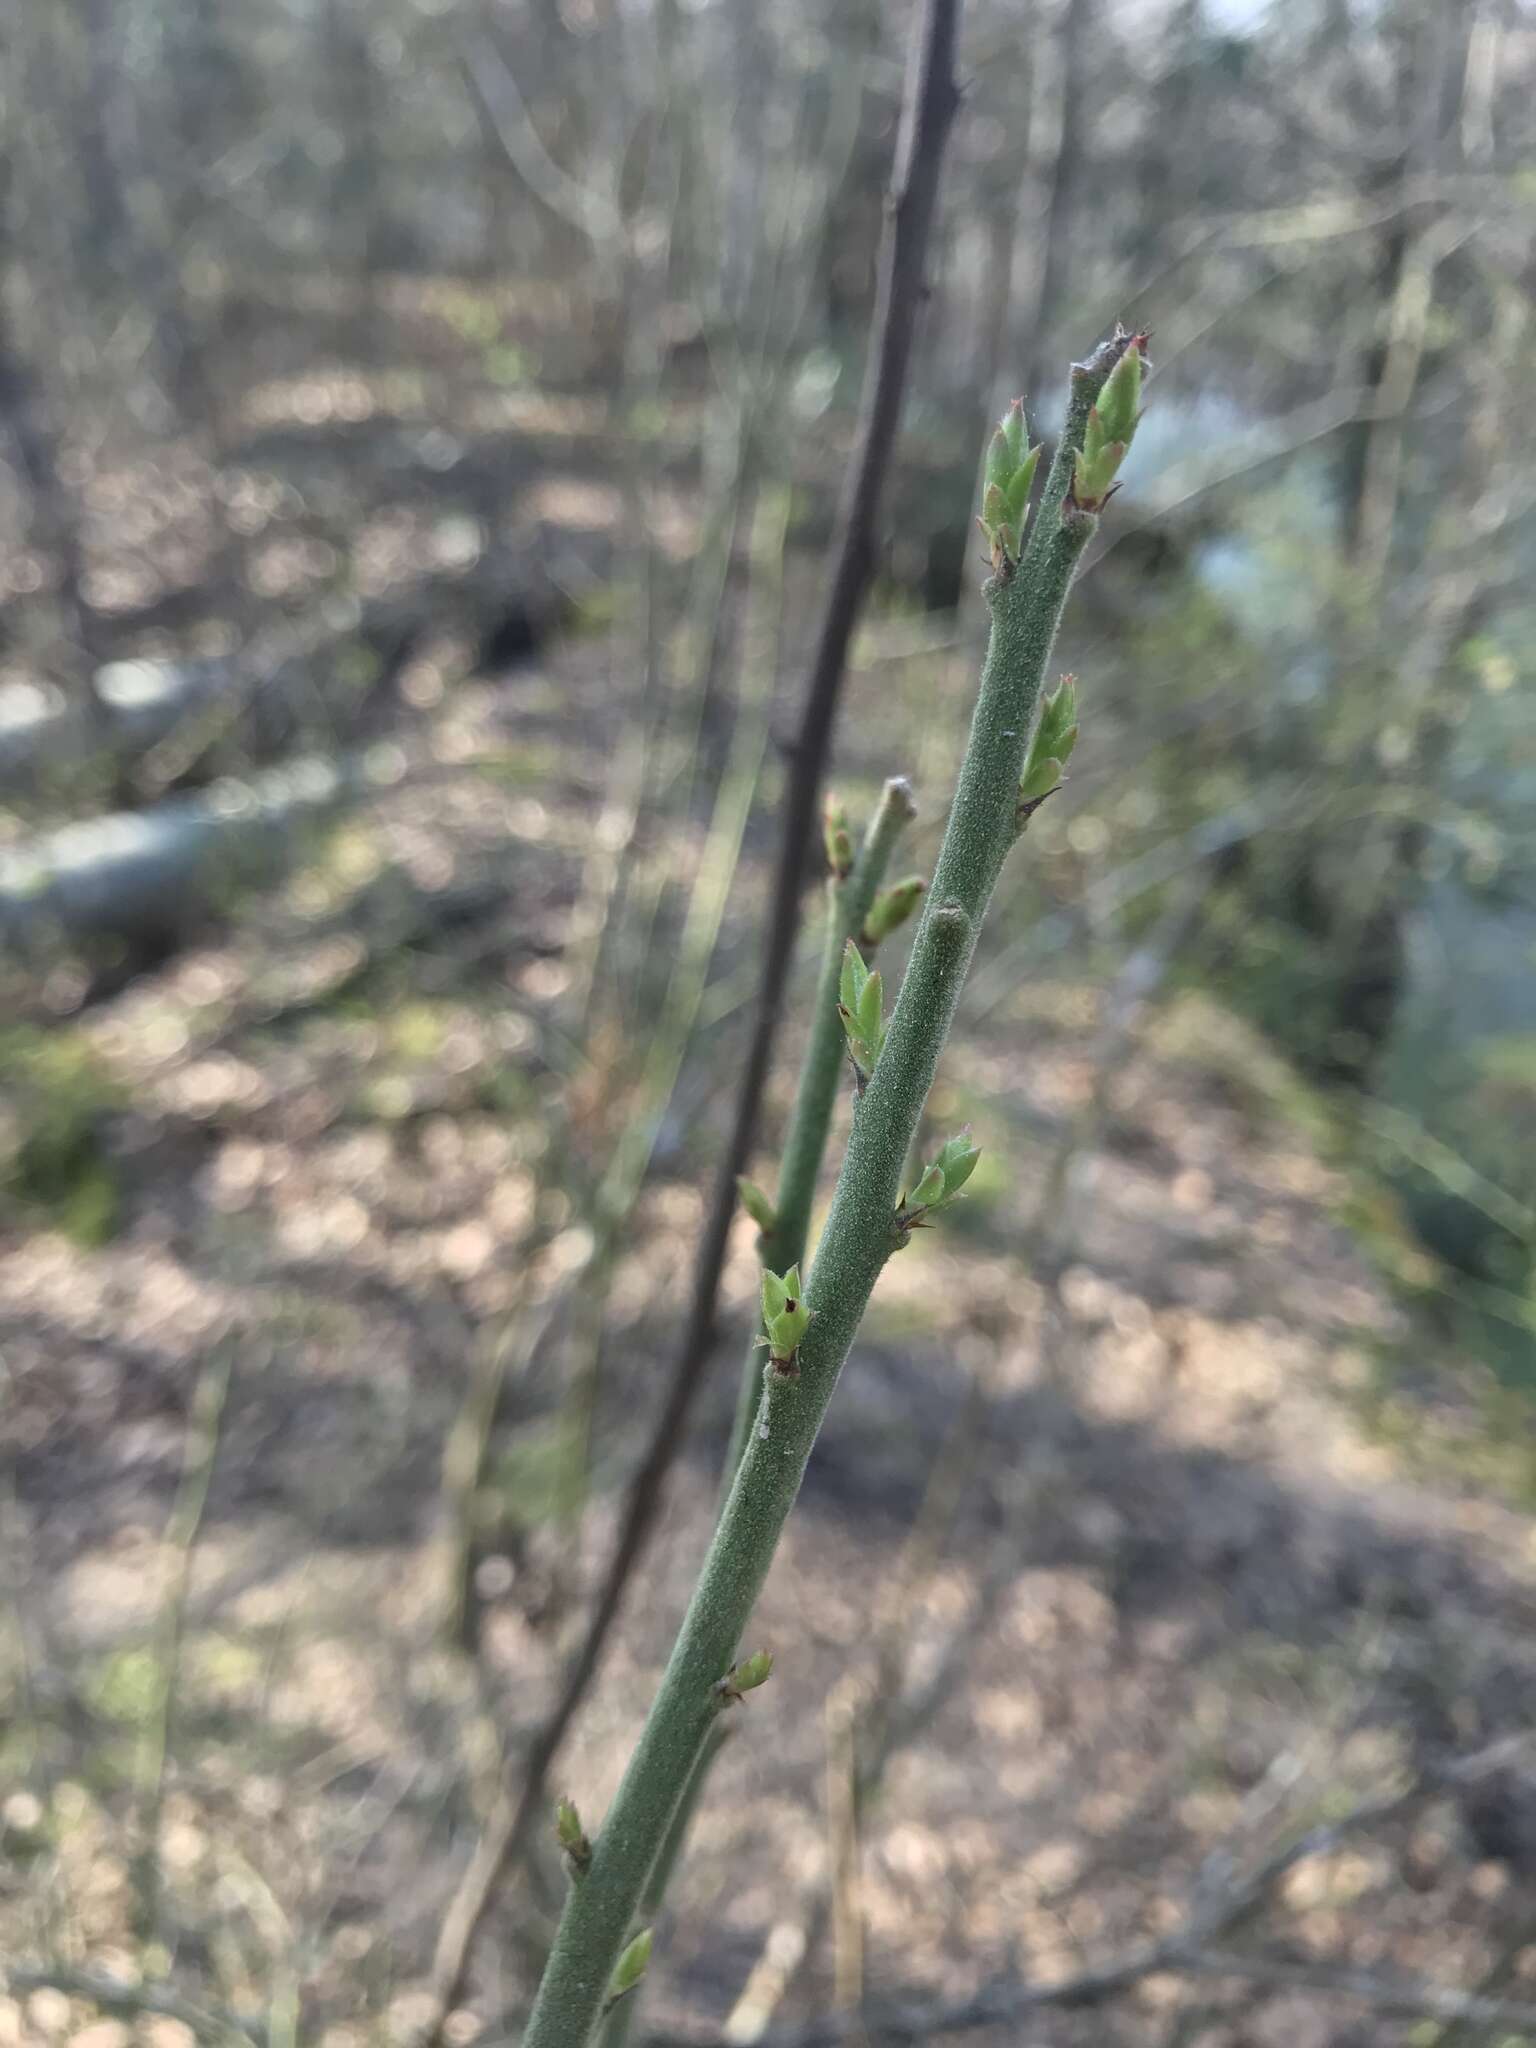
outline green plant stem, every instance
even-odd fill
[[[989,585],[992,630],[970,737],[934,878],[885,1045],[853,1118],[847,1150],[807,1291],[812,1317],[794,1375],[767,1370],[762,1404],[655,1700],[582,1880],[573,1884],[524,2037],[523,2048],[585,2048],[653,1865],[722,1703],[715,1684],[730,1666],[800,1487],[806,1462],[877,1278],[895,1243],[893,1220],[901,1176],[955,1011],[983,913],[1016,832],[1017,790],[1033,719],[1059,620],[1081,553],[1097,522],[1068,499],[1074,449],[1081,446],[1088,410],[1125,344],[1107,343],[1073,373],[1067,421],[1019,571]],[[771,1701],[753,1701],[737,1712],[772,1715]]]
[[[717,1719],[705,1742],[650,1873],[636,1915],[637,1926],[652,1925],[660,1911],[716,1757],[731,1737],[731,1724]],[[611,2010],[598,2032],[598,2048],[624,2048],[645,1990],[644,1981]]]
[[[801,1068],[777,1189],[775,1229],[759,1241],[762,1264],[780,1274],[804,1259],[817,1183],[840,1084],[847,1074],[845,1039],[838,1013],[838,987],[845,941],[859,938],[901,831],[917,812],[909,782],[897,776],[887,780],[852,869],[842,880],[828,878],[825,940],[814,1000],[812,1028]],[[746,1356],[725,1474],[726,1487],[740,1460],[759,1398],[762,1377],[761,1320],[757,1320]]]
[[[814,999],[811,1029],[798,1081],[776,1194],[774,1229],[759,1240],[759,1258],[771,1271],[782,1273],[805,1257],[816,1190],[840,1084],[847,1075],[846,1041],[838,1011],[839,985],[845,942],[859,940],[902,830],[916,814],[916,802],[906,777],[887,779],[852,868],[844,878],[828,877],[824,944]],[[731,1439],[722,1475],[722,1505],[745,1448],[761,1396],[763,1372],[762,1319],[756,1316],[743,1362]],[[623,2000],[600,2032],[601,2048],[623,2048],[639,1992]],[[648,1884],[640,1918],[651,1918],[661,1902],[675,1855],[663,1849]],[[684,1827],[703,1791],[718,1744],[711,1740],[701,1755],[680,1811]],[[676,1822],[668,1844],[681,1837]]]

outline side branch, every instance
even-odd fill
[[[1129,342],[1123,337],[1076,368],[1067,428],[1033,538],[1015,575],[994,580],[992,636],[960,780],[898,1004],[872,1062],[805,1297],[809,1311],[791,1372],[767,1374],[763,1401],[657,1695],[582,1879],[572,1886],[524,2038],[524,2048],[584,2048],[651,1869],[719,1707],[720,1689],[761,1588],[837,1380],[880,1271],[898,1241],[897,1206],[902,1177],[990,896],[1014,835],[1020,775],[1059,617],[1084,546],[1098,523],[1093,513],[1068,500],[1068,487],[1098,399]]]
[[[900,777],[888,779],[851,873],[829,884],[826,936],[815,994],[811,1028],[795,1096],[778,1185],[772,1230],[764,1232],[759,1249],[764,1266],[776,1274],[799,1264],[805,1256],[816,1189],[840,1083],[846,1073],[844,1037],[837,1011],[839,975],[846,941],[859,939],[900,832],[917,812],[909,783]],[[745,1360],[725,1474],[725,1487],[736,1468],[756,1409],[761,1376],[761,1353],[756,1341],[759,1322]]]

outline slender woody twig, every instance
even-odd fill
[[[923,274],[945,140],[958,102],[953,63],[960,0],[925,0],[917,27],[881,251],[874,337],[866,374],[856,446],[840,512],[832,575],[789,764],[778,861],[753,1034],[697,1260],[692,1297],[676,1364],[644,1456],[632,1481],[610,1567],[559,1697],[526,1751],[521,1791],[500,1801],[440,1932],[432,1975],[432,2009],[423,2037],[433,2044],[462,1986],[471,1946],[502,1873],[522,1852],[544,1810],[547,1774],[594,1673],[660,1509],[667,1477],[711,1354],[718,1294],[739,1176],[748,1164],[799,922],[800,895],[851,638],[870,579],[879,506],[896,434],[923,285]]]
[[[1070,584],[1133,429],[1141,337],[1119,334],[1073,370],[1067,420],[1028,543],[1021,551],[1015,487],[1033,471],[997,437],[1008,488],[997,487],[991,639],[959,784],[900,997],[870,1067],[806,1295],[794,1355],[771,1362],[761,1407],[661,1685],[584,1874],[574,1881],[524,2038],[524,2048],[583,2048],[603,2006],[636,1905],[708,1732],[730,1694],[736,1651],[796,1496],[812,1446],[879,1273],[904,1236],[898,1205],[903,1174],[991,893],[1031,804],[1019,802],[1044,678]],[[1114,418],[1130,420],[1117,438],[1107,431],[1112,396]]]
[[[917,811],[910,786],[903,777],[888,779],[853,868],[844,876],[829,877],[825,941],[814,1001],[810,1033],[802,1065],[775,1198],[773,1223],[759,1241],[762,1264],[777,1273],[796,1265],[805,1257],[817,1184],[839,1088],[847,1073],[846,1042],[836,1006],[845,945],[860,938],[898,835]],[[724,1481],[727,1490],[742,1452],[760,1391],[762,1358],[757,1341],[762,1323],[757,1319],[747,1353]]]

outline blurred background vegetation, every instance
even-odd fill
[[[677,1327],[753,991],[776,805],[854,421],[904,66],[907,9],[816,0],[312,0],[232,9],[207,0],[12,0],[0,97],[4,235],[0,306],[0,1364],[5,1568],[0,1915],[13,1972],[5,2038],[182,2041],[188,2016],[94,2020],[60,1973],[94,1964],[340,2047],[409,2033],[443,1906],[579,1624]],[[1231,1830],[1296,1827],[1437,1745],[1476,1748],[1529,1720],[1536,1421],[1536,323],[1536,17],[1517,0],[974,0],[912,380],[833,772],[856,815],[897,771],[919,788],[916,861],[932,860],[984,631],[974,485],[987,424],[1022,390],[1038,432],[1057,424],[1067,363],[1119,318],[1153,330],[1150,410],[1065,627],[1084,712],[1070,788],[1042,808],[1000,895],[934,1116],[971,1118],[987,1151],[968,1204],[887,1277],[764,1615],[784,1690],[731,1746],[690,1867],[654,2023],[737,2038],[877,1988],[957,1993],[1005,1964],[1033,1974],[1149,1928]],[[1444,1799],[1284,1902],[1288,1942],[1505,1984],[1536,1973],[1536,1781],[1503,1781],[1492,1805]],[[755,1276],[748,1228],[734,1243],[719,1364],[659,1549],[564,1772],[600,1814],[700,1550]],[[1040,2034],[1054,2042],[1452,2039],[1294,1991],[1193,1984]],[[525,1999],[559,1881],[552,1842],[498,1905],[456,2037],[502,2039]],[[852,1918],[828,1694],[896,1600],[909,1639],[881,1650]],[[767,1183],[804,1018],[792,1001],[760,1162]]]

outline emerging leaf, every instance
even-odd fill
[[[1032,759],[1020,784],[1020,803],[1036,802],[1051,794],[1062,782],[1063,770],[1061,761],[1052,755],[1037,759]]]
[[[560,1797],[556,1807],[556,1836],[560,1845],[578,1869],[584,1868],[590,1861],[591,1849],[576,1807],[567,1797]]]
[[[994,434],[988,449],[985,475],[986,485],[990,487],[1005,488],[1016,466],[1016,460],[1003,427],[999,428]]]
[[[845,944],[839,991],[842,1008],[851,1016],[857,1016],[860,997],[868,979],[868,971],[854,941],[850,938]]]
[[[769,1325],[784,1312],[789,1296],[789,1291],[785,1280],[765,1269],[762,1276],[761,1290],[762,1310],[765,1323]]]
[[[609,1999],[615,2001],[633,1991],[645,1975],[652,1949],[652,1930],[645,1929],[635,1936],[621,1954],[610,1981]]]
[[[781,1363],[792,1360],[809,1324],[810,1312],[804,1301],[799,1267],[796,1263],[780,1279],[768,1274],[764,1274],[763,1297],[764,1322],[771,1358]]]
[[[883,989],[881,973],[877,970],[867,975],[856,1006],[855,1015],[860,1035],[870,1044],[878,1045],[883,1035]]]
[[[1039,448],[1027,448],[1022,401],[1014,401],[989,446],[980,522],[995,568],[1000,572],[1019,561],[1030,493],[1039,457]]]
[[[845,947],[840,983],[839,1009],[850,1053],[861,1076],[867,1079],[878,1058],[884,1037],[882,983],[880,974],[867,969],[853,941],[849,940]]]
[[[1012,402],[1004,416],[1000,430],[1008,448],[1014,469],[1023,461],[1026,435],[1023,399],[1017,399]]]
[[[1075,456],[1073,494],[1081,510],[1098,511],[1109,495],[1119,468],[1129,445],[1121,441],[1111,441],[1105,432],[1096,406],[1090,411],[1083,447]]]
[[[912,1192],[902,1202],[898,1219],[908,1230],[921,1219],[913,1212],[940,1210],[954,1201],[974,1170],[981,1152],[972,1144],[968,1129],[946,1141],[933,1161],[927,1165]]]
[[[1069,674],[1062,677],[1056,689],[1045,698],[1021,778],[1020,805],[1038,804],[1061,785],[1066,762],[1070,759],[1079,734],[1075,677]]]
[[[1096,407],[1106,439],[1128,445],[1134,436],[1140,415],[1139,411],[1145,335],[1137,334],[1132,337],[1101,390]]]
[[[946,1198],[953,1199],[971,1176],[981,1155],[980,1150],[972,1144],[968,1129],[947,1141],[939,1153],[937,1163],[944,1176]]]
[[[1021,526],[1038,464],[1040,449],[1038,445],[1030,449],[1022,464],[1005,487],[1005,497],[1008,514],[1013,524]]]
[[[1079,508],[1098,512],[1109,495],[1138,425],[1146,333],[1139,332],[1127,336],[1120,329],[1123,350],[1089,413],[1082,447],[1075,458],[1072,494]]]
[[[840,880],[850,872],[853,864],[853,851],[846,813],[838,799],[829,793],[824,806],[824,846],[829,867],[834,877]]]
[[[732,1674],[734,1687],[738,1692],[743,1693],[756,1689],[766,1682],[772,1671],[773,1659],[771,1652],[760,1650],[739,1663]]]

